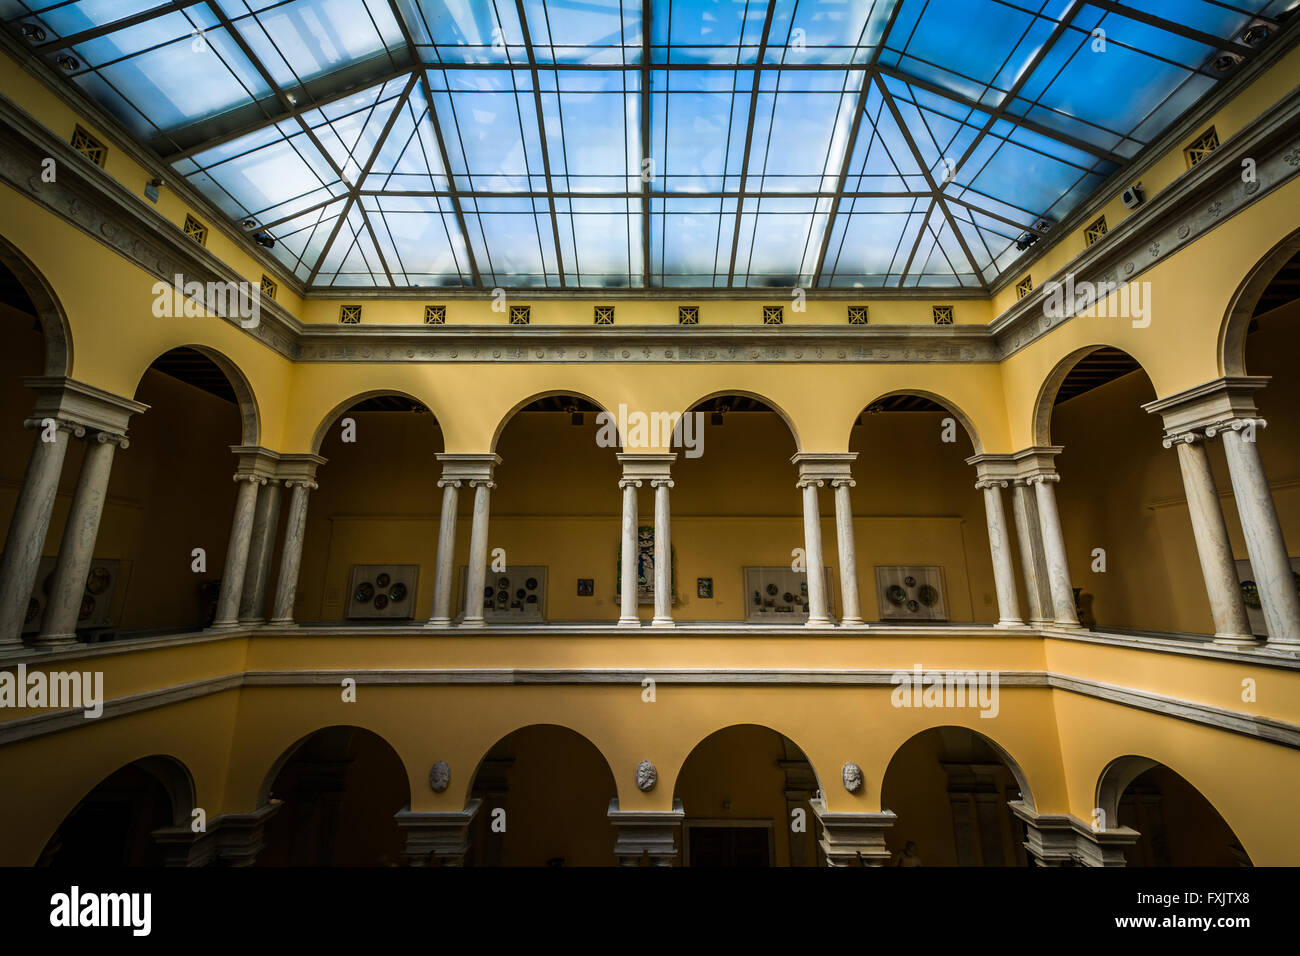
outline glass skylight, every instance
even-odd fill
[[[730,288],[988,288],[1021,257],[1016,243],[1065,219],[1112,174],[1251,57],[1296,0],[379,0],[0,0],[0,17],[25,44],[113,114],[242,229],[274,238],[273,254],[306,285],[319,287]]]

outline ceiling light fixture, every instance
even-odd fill
[[[38,25],[30,23],[24,23],[21,27],[21,33],[24,38],[34,43],[41,43],[45,41],[47,35],[45,30]]]

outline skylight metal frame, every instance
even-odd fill
[[[272,94],[260,98],[249,91],[249,101],[240,110],[258,109],[265,118],[229,129],[229,112],[179,128],[191,141],[162,157],[164,162],[175,163],[279,123],[292,121],[320,153],[345,191],[270,222],[257,222],[258,230],[268,230],[343,200],[330,237],[312,267],[305,285],[312,288],[352,209],[356,208],[390,289],[395,288],[392,270],[362,197],[370,195],[435,197],[449,200],[467,259],[469,284],[461,287],[482,290],[483,283],[463,208],[463,199],[506,197],[545,201],[551,224],[555,275],[560,289],[569,289],[557,213],[556,199],[619,198],[640,202],[641,284],[645,289],[657,288],[651,241],[651,220],[655,200],[714,198],[736,201],[726,288],[738,292],[747,287],[736,285],[741,232],[747,204],[758,217],[761,199],[814,199],[808,222],[814,231],[821,216],[821,234],[815,240],[811,231],[804,242],[816,242],[815,266],[811,275],[811,289],[822,289],[828,248],[845,198],[932,198],[897,287],[903,287],[911,273],[918,249],[936,211],[958,244],[980,289],[988,292],[992,284],[973,253],[950,208],[951,204],[1030,233],[1045,234],[1036,223],[1027,227],[993,210],[945,193],[933,174],[883,77],[887,76],[984,114],[984,124],[964,150],[955,167],[960,170],[1001,120],[1123,168],[1132,160],[1007,110],[1046,56],[1069,29],[1077,13],[1086,7],[1113,13],[1221,51],[1228,50],[1249,62],[1268,45],[1247,45],[1235,37],[1219,37],[1110,0],[1073,0],[1012,86],[995,105],[976,102],[946,86],[878,61],[902,8],[915,0],[897,0],[866,62],[768,63],[766,58],[777,2],[767,2],[757,56],[753,63],[711,63],[653,62],[653,0],[641,0],[641,38],[639,63],[624,56],[619,64],[538,62],[524,0],[514,0],[528,63],[542,157],[543,190],[493,192],[475,189],[467,194],[458,187],[448,156],[441,120],[428,78],[430,69],[511,71],[525,68],[513,62],[482,64],[425,61],[397,0],[384,0],[402,35],[402,48],[386,45],[381,53],[347,63],[341,74],[366,76],[369,87],[408,75],[407,82],[355,183],[350,180],[303,116],[358,91],[354,88],[338,88],[316,95],[323,87],[319,80],[297,78],[294,94],[306,93],[305,103],[281,87],[217,0],[172,0],[115,21],[25,48],[42,57],[156,18],[201,7],[214,17]],[[709,192],[678,192],[654,189],[664,171],[655,168],[653,179],[642,175],[639,191],[589,193],[554,188],[542,100],[541,72],[567,70],[638,71],[640,79],[640,157],[643,164],[654,159],[652,139],[652,74],[707,70],[754,73],[738,188]],[[863,71],[845,149],[832,190],[768,191],[748,189],[758,95],[765,71],[831,70],[848,74]],[[421,87],[448,189],[427,191],[367,190],[364,182],[408,97],[417,84]],[[845,191],[865,112],[868,92],[876,87],[926,182],[927,191]],[[1014,265],[995,270],[993,282],[1000,285]],[[550,265],[542,255],[543,287],[549,286]],[[1252,21],[1279,26],[1271,17],[1249,13]],[[12,28],[40,13],[12,18],[6,25]],[[818,213],[817,200],[830,200],[826,213]],[[636,287],[634,270],[628,275],[628,290]],[[796,21],[797,2],[789,11],[791,25]],[[374,64],[387,60],[387,68],[376,72]],[[563,46],[547,30],[553,47]],[[743,34],[737,41],[736,51],[743,49]],[[1193,71],[1208,73],[1203,63]],[[673,287],[675,291],[688,292],[688,287]],[[633,216],[630,205],[622,215]],[[862,30],[870,27],[870,14]],[[573,269],[581,285],[582,274]],[[965,271],[954,265],[955,275]],[[335,286],[341,292],[353,287]]]

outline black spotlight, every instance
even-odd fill
[[[1040,237],[1036,233],[1030,232],[1026,232],[1019,237],[1016,241],[1015,246],[1018,251],[1025,251],[1038,241]]]
[[[76,58],[68,54],[60,54],[56,59],[57,65],[66,72],[70,73],[80,68],[81,64]]]
[[[275,246],[276,240],[268,234],[264,232],[261,232],[254,234],[253,239],[259,244],[269,249]]]
[[[257,224],[255,220],[250,218],[248,218],[242,221],[242,227],[247,230],[250,230],[256,227]]]
[[[1270,36],[1270,28],[1265,24],[1255,24],[1250,27],[1240,35],[1239,40],[1249,46],[1257,46]]]
[[[45,41],[47,35],[45,30],[40,25],[29,23],[24,23],[21,27],[21,33],[24,38],[34,43],[41,43]]]

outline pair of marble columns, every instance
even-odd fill
[[[484,627],[483,597],[488,559],[488,539],[491,490],[495,487],[494,470],[501,460],[496,454],[463,454],[441,453],[436,456],[443,465],[443,473],[438,485],[443,491],[436,560],[435,592],[430,625],[446,626],[451,623],[451,601],[460,489],[463,485],[473,489],[474,495],[469,554],[463,612],[459,622],[462,627]]]
[[[38,574],[70,439],[86,439],[86,449],[61,539],[43,620],[35,644],[49,646],[74,642],[89,570],[92,562],[116,449],[127,447],[126,428],[131,416],[147,410],[147,406],[66,377],[24,377],[23,383],[38,393],[34,411],[24,426],[38,432],[15,508],[0,563],[0,647],[22,645],[21,633]]]
[[[622,466],[622,476],[619,482],[622,498],[620,565],[620,626],[631,627],[641,626],[638,612],[639,550],[639,520],[638,489],[647,483],[654,489],[654,612],[651,624],[658,627],[674,626],[672,606],[672,563],[670,490],[674,485],[671,476],[671,467],[677,457],[675,453],[657,454],[619,453],[617,457]]]
[[[850,491],[856,485],[851,476],[851,467],[858,455],[854,453],[797,453],[790,460],[798,469],[796,487],[801,491],[804,532],[804,552],[807,571],[808,599],[808,627],[829,627],[835,624],[830,612],[824,565],[819,489],[828,485],[834,489],[834,497],[842,608],[842,625],[863,625],[856,567],[856,549]]]
[[[999,612],[998,627],[1024,627],[1002,490],[1011,487],[1013,516],[1019,548],[1030,622],[1033,626],[1079,627],[1054,486],[1059,480],[1052,462],[1060,446],[1037,446],[1013,455],[976,455],[966,461],[977,468],[977,488],[983,492],[987,527]]]
[[[292,625],[305,528],[309,492],[317,487],[314,481],[316,470],[326,460],[314,455],[283,455],[255,446],[233,446],[240,463],[234,477],[237,487],[235,507],[213,625],[214,630],[265,624],[266,597],[281,509],[281,488],[289,488],[290,494],[278,579],[269,623],[278,626]]]
[[[1143,406],[1148,412],[1161,415],[1165,426],[1164,447],[1176,447],[1193,531],[1215,629],[1215,642],[1232,645],[1257,645],[1247,615],[1222,507],[1210,464],[1207,446],[1218,437],[1223,447],[1243,535],[1268,633],[1268,645],[1290,650],[1300,645],[1300,598],[1277,512],[1258,451],[1257,438],[1267,423],[1257,416],[1253,395],[1270,381],[1267,376],[1237,376],[1218,379]]]

